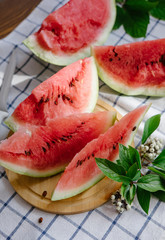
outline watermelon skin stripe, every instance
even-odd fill
[[[131,144],[136,133],[137,129],[145,114],[149,110],[150,105],[145,105],[129,113],[122,118],[119,122],[115,123],[115,125],[108,129],[106,133],[102,134],[96,139],[95,139],[90,142],[77,154],[75,156],[65,170],[58,183],[52,195],[52,201],[60,200],[74,196],[86,190],[91,187],[103,178],[104,178],[104,175],[98,167],[95,161],[95,157],[100,158],[105,158],[115,162],[118,158],[119,154],[118,142],[126,146]],[[82,160],[82,164],[77,164],[80,163],[80,160]],[[113,147],[115,143],[115,150]],[[136,125],[136,129],[134,128]],[[91,155],[94,154],[94,156]],[[90,156],[90,158],[87,157]]]

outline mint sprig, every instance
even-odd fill
[[[98,166],[106,176],[118,182],[122,182],[121,190],[121,194],[126,200],[128,204],[132,203],[136,194],[137,194],[137,198],[140,205],[144,211],[148,214],[150,202],[151,194],[152,194],[162,201],[165,201],[165,149],[152,161],[148,160],[148,165],[143,166],[143,162],[139,153],[136,149],[131,146],[127,147],[119,143],[119,158],[116,162],[112,162],[106,159],[96,158],[96,162]],[[161,115],[159,114],[148,119],[145,123],[142,138],[142,143],[146,142],[149,137],[159,126],[160,120]],[[146,175],[143,175],[144,166],[148,170]]]
[[[135,38],[145,37],[146,36],[147,28],[149,23],[149,19],[150,15],[158,19],[165,20],[165,1],[163,0],[136,0],[138,1],[132,0],[116,0],[116,6],[117,14],[115,23],[113,29],[114,30],[118,29],[122,24],[126,32],[127,33],[131,36]]]

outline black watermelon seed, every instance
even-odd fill
[[[63,141],[67,141],[67,139],[63,137],[60,139]]]
[[[118,60],[120,61],[121,59],[119,56]]]
[[[73,100],[70,100],[71,103],[73,103]]]
[[[90,157],[91,156],[88,156],[88,160]]]
[[[153,61],[150,62],[152,66],[154,63]]]
[[[146,66],[148,66],[148,64],[149,63],[145,62]]]
[[[134,126],[132,130],[133,131],[137,130],[136,129],[136,126]]]
[[[49,102],[49,98],[46,98],[45,102]]]
[[[69,101],[70,101],[70,97],[66,96],[65,98]]]
[[[57,100],[55,100],[54,103],[56,106],[58,104]]]
[[[94,157],[94,153],[92,153],[92,157]]]
[[[46,152],[46,148],[44,147],[42,147],[42,149],[45,153]]]
[[[30,156],[31,154],[31,150],[27,151],[25,149],[25,155]]]
[[[58,98],[60,98],[60,94],[58,94]]]
[[[43,103],[44,102],[44,98],[42,96],[39,102],[39,104]]]
[[[113,147],[114,151],[116,148],[116,146],[114,144]]]
[[[78,160],[76,164],[76,167],[78,167],[80,163],[80,160]]]
[[[123,136],[121,136],[121,141],[123,138]]]
[[[137,66],[137,70],[139,70],[139,66]]]
[[[43,191],[42,196],[42,197],[46,197],[47,193],[47,191]]]
[[[38,220],[39,223],[42,223],[43,222],[43,218],[41,216]]]
[[[50,147],[50,146],[49,142],[46,142],[46,143],[48,147],[49,149]]]
[[[55,144],[55,141],[52,140],[52,143]]]
[[[113,61],[113,58],[110,58],[109,60],[110,62]]]
[[[164,67],[165,65],[165,54],[162,54],[159,60],[159,63],[160,61],[163,65]]]
[[[64,95],[66,94],[62,95],[62,99],[65,100],[66,96]]]
[[[75,85],[72,81],[69,83],[69,87],[71,87],[75,86]]]
[[[81,122],[81,124],[85,124],[85,122]]]

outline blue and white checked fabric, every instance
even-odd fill
[[[128,240],[136,239],[147,240],[161,240],[165,239],[165,204],[152,197],[149,214],[147,215],[142,211],[136,200],[132,209],[119,215],[115,210],[110,201],[94,210],[80,214],[70,215],[57,215],[44,212],[33,207],[24,201],[14,190],[10,184],[5,173],[4,169],[0,166],[0,240],[7,239],[22,240],[33,240],[37,239],[48,240],[72,240],[99,240],[103,239]],[[60,67],[54,66],[41,61],[28,50],[22,43],[26,37],[38,29],[42,21],[49,13],[62,6],[66,1],[52,0],[43,0],[29,16],[9,35],[0,41],[0,81],[2,80],[5,69],[13,49],[17,49],[18,53],[18,60],[13,81],[13,85],[8,98],[8,109],[10,114],[13,112],[17,105],[29,95],[34,87],[58,71]],[[159,129],[154,133],[165,142],[165,98],[157,98],[138,96],[139,97],[124,96],[112,90],[100,81],[100,97],[118,110],[123,115],[137,107],[145,103],[152,102],[152,106],[146,116],[145,119],[155,114],[162,113],[162,118]],[[165,22],[150,18],[146,40],[161,38],[165,38]],[[107,40],[106,45],[118,45],[135,41],[144,40],[142,39],[134,39],[127,35],[121,27],[120,29],[112,32]],[[142,122],[135,139],[135,145],[140,144],[140,139],[143,127]],[[0,134],[7,135],[8,131],[6,126],[2,124]],[[39,224],[38,221],[39,217],[43,217],[43,222]]]

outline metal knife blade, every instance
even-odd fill
[[[12,80],[16,65],[16,51],[15,49],[12,53],[5,71],[4,75],[0,92],[0,123],[8,116],[7,103],[7,101],[11,85]]]

